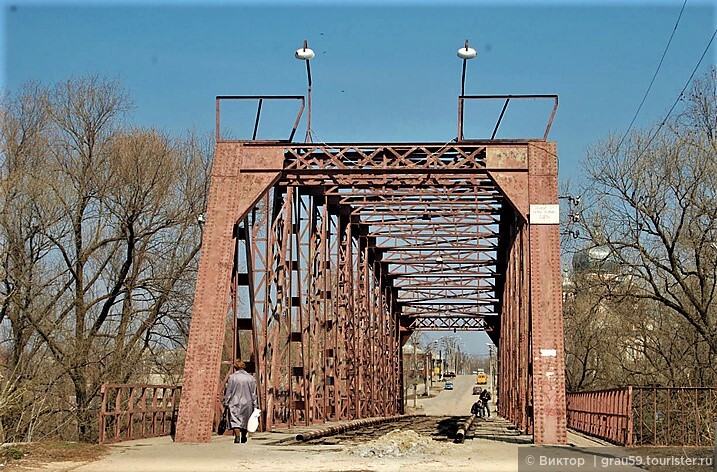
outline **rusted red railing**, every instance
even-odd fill
[[[617,444],[632,445],[632,434],[633,420],[631,412],[632,387],[589,392],[571,393],[567,395],[567,423],[568,427],[609,441]]]
[[[629,446],[709,446],[713,444],[714,432],[713,427],[717,414],[717,388],[703,387],[629,387],[589,392],[571,393],[567,395],[567,421],[568,427],[617,444]]]
[[[105,384],[101,386],[102,401],[100,415],[99,440],[100,444],[152,437],[163,436],[172,434],[175,425],[181,390],[181,386],[136,384]]]

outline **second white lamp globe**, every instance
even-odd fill
[[[477,56],[477,52],[474,48],[468,47],[463,47],[459,49],[458,49],[457,53],[458,57],[465,60],[474,58]]]
[[[313,50],[309,48],[300,48],[296,50],[295,55],[296,58],[302,60],[308,60],[313,59],[315,55]]]

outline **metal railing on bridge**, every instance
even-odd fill
[[[630,387],[589,392],[567,393],[567,421],[568,427],[619,445],[634,446],[711,446],[714,442],[714,425],[717,418],[717,388],[705,387]]]
[[[175,426],[181,391],[181,386],[169,385],[125,384],[105,384],[101,386],[102,401],[100,413],[99,442],[101,444],[168,435],[172,434]]]

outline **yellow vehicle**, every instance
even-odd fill
[[[482,385],[488,384],[487,383],[488,379],[486,374],[483,372],[479,372],[476,376],[476,383]]]

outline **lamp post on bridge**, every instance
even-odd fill
[[[457,56],[463,61],[462,64],[461,92],[461,96],[465,95],[465,86],[466,70],[467,60],[474,59],[477,55],[477,51],[469,46],[469,41],[470,40],[466,39],[464,47],[460,48],[457,52]]]
[[[310,60],[314,58],[315,54],[313,50],[309,48],[306,40],[303,41],[303,48],[296,49],[295,55],[296,59],[305,61],[307,74],[307,127],[305,139],[306,142],[312,142],[311,117],[312,119],[312,79],[310,65]]]

